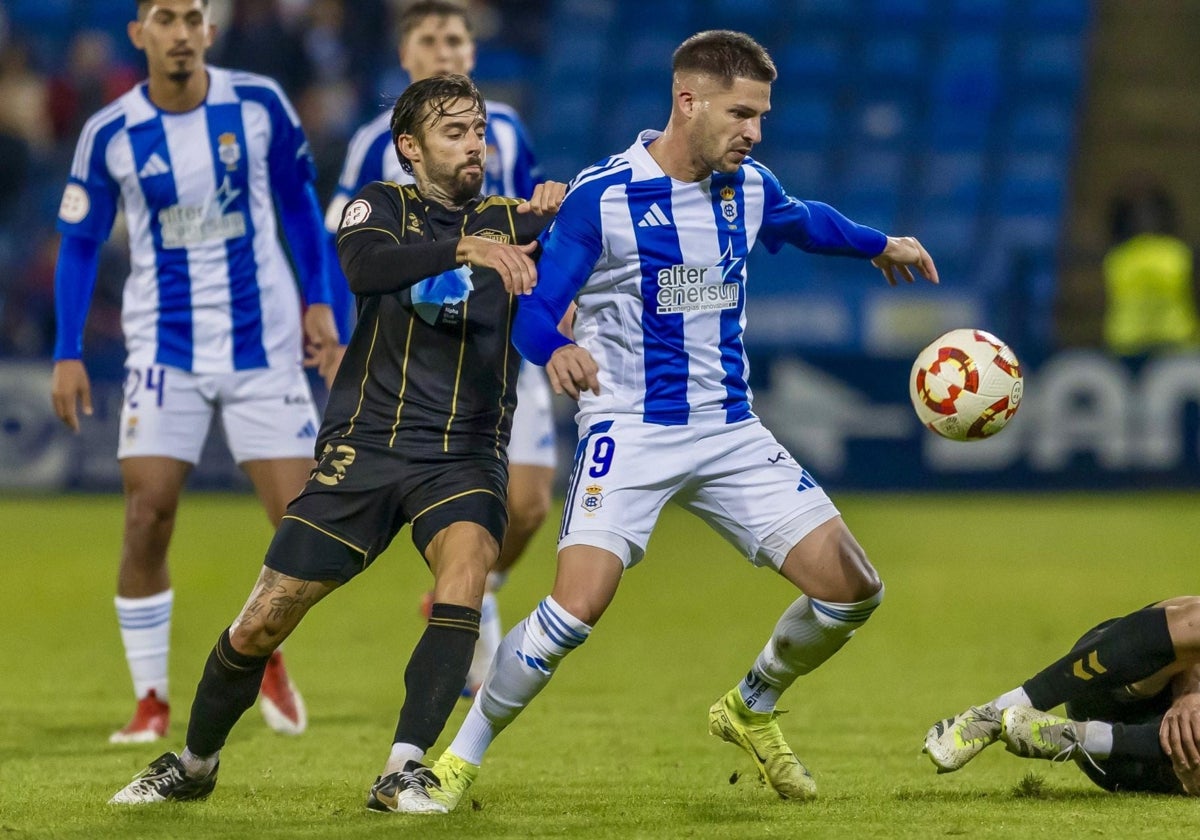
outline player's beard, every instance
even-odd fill
[[[481,162],[462,164],[456,168],[453,179],[454,187],[451,197],[456,205],[463,205],[480,194],[483,182]],[[463,172],[467,167],[474,165],[481,167],[478,172]]]

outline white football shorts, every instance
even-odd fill
[[[756,418],[729,425],[710,423],[682,426],[654,426],[632,416],[593,424],[582,430],[566,498],[558,548],[574,545],[597,546],[618,555],[627,569],[641,560],[660,512],[668,499],[700,517],[755,565],[780,567],[791,549],[814,529],[840,513],[824,491]]]
[[[265,368],[217,374],[197,374],[173,367],[155,366],[126,369],[117,459],[144,456],[163,456],[195,464],[199,461],[214,412],[219,412],[228,446],[237,464],[252,460],[313,457],[319,422],[306,376],[301,367]]]
[[[544,369],[524,361],[521,365],[517,385],[517,405],[513,418],[510,441],[507,449],[509,464],[515,464],[555,468],[557,462],[556,441],[551,388]]]

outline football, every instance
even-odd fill
[[[1016,413],[1020,405],[1023,391],[1023,378],[1019,361],[1011,349],[997,337],[983,330],[962,328],[950,331],[929,344],[917,357],[910,374],[910,396],[917,415],[923,424],[941,436],[958,441],[967,441],[988,438],[1002,429]]]

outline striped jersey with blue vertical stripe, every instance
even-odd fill
[[[675,425],[704,421],[734,423],[752,417],[748,361],[741,341],[745,324],[746,257],[755,242],[763,215],[770,173],[750,161],[731,174],[717,173],[699,183],[684,183],[667,177],[645,148],[658,132],[646,132],[626,151],[581,172],[572,183],[567,203],[582,202],[595,219],[564,241],[592,249],[597,260],[576,298],[575,340],[593,355],[603,376],[600,395],[585,391],[580,398],[580,424],[621,413],[634,413],[650,424]],[[553,228],[544,238],[548,254],[558,247]]]
[[[259,75],[208,67],[209,89],[203,104],[183,114],[163,111],[153,105],[143,82],[87,121],[77,146],[57,226],[63,233],[101,241],[108,237],[119,208],[124,210],[130,238],[131,270],[124,291],[122,318],[130,367],[163,364],[202,374],[295,365],[301,361],[300,295],[292,269],[278,237],[272,193],[273,179],[312,180],[312,160],[296,113],[275,82]]]

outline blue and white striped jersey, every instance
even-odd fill
[[[502,103],[487,101],[485,105],[487,113],[485,173],[482,194],[529,199],[534,189],[544,178],[533,151],[527,131],[514,109]],[[413,177],[403,170],[392,142],[390,123],[392,114],[389,110],[383,112],[359,129],[352,137],[335,194],[328,206],[325,219],[327,230],[336,234],[343,208],[364,186],[375,181],[388,181],[400,184],[413,184]]]
[[[294,274],[279,239],[273,197],[309,192],[316,175],[298,116],[275,81],[258,75],[208,67],[209,87],[205,102],[188,113],[161,111],[151,102],[144,82],[89,118],[79,139],[59,214],[58,228],[65,236],[100,242],[108,238],[119,207],[124,209],[130,239],[131,271],[124,289],[122,320],[130,367],[164,364],[203,374],[299,364],[301,357],[301,303]],[[91,298],[91,279],[59,287],[59,295]],[[324,277],[305,279],[308,302],[328,302],[328,296],[308,292],[326,286]],[[86,313],[88,299],[63,301],[65,309]],[[82,317],[69,319],[66,329],[82,331]],[[59,342],[70,347],[78,335]]]
[[[716,173],[702,182],[682,182],[668,178],[646,148],[661,133],[647,130],[629,149],[585,170],[576,177],[551,227],[543,234],[538,283],[531,296],[521,297],[513,336],[519,350],[534,364],[545,364],[553,350],[567,342],[554,329],[573,298],[578,305],[574,329],[575,341],[590,352],[599,366],[601,393],[584,392],[579,400],[581,426],[620,414],[636,414],[647,423],[674,425],[711,421],[733,423],[752,417],[747,358],[743,345],[748,252],[760,241],[773,253],[786,243],[817,253],[875,257],[885,248],[884,234],[855,224],[826,205],[791,198],[768,169],[748,157],[735,173]]]

